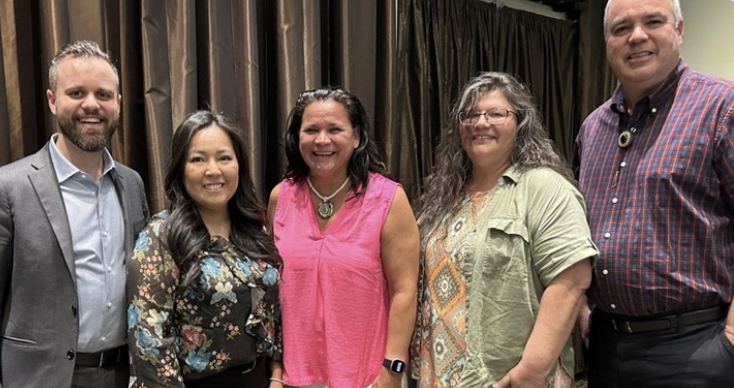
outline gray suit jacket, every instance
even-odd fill
[[[79,331],[76,283],[71,233],[64,205],[47,144],[44,148],[32,155],[0,168],[0,388],[71,387]],[[127,257],[131,254],[138,234],[146,224],[149,214],[142,180],[136,172],[116,162],[115,188],[123,210],[125,231],[125,250]]]

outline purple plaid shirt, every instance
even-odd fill
[[[618,87],[611,99],[591,113],[582,126],[576,144],[580,159],[580,190],[585,196],[592,235],[600,251],[592,285],[588,292],[589,303],[608,313],[645,317],[696,310],[730,302],[734,289],[734,83],[694,72],[681,60],[677,68],[652,95],[644,98],[635,105],[631,115],[625,112],[622,89]],[[623,130],[633,131],[632,143],[626,150],[617,146],[618,137]]]

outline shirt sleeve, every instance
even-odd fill
[[[585,206],[582,196],[569,182],[559,175],[544,170],[542,174],[533,174],[528,192],[528,231],[531,242],[531,252],[533,259],[533,263],[542,283],[545,287],[559,274],[574,264],[586,258],[596,259],[598,252],[596,247],[592,241],[589,227],[586,219]]]
[[[139,235],[133,255],[128,264],[127,296],[130,303],[127,313],[128,329],[128,340],[131,359],[131,370],[130,387],[184,387],[183,379],[177,357],[177,338],[173,327],[174,295],[179,283],[177,266],[168,252],[164,250],[161,240],[161,233],[165,223],[160,220],[155,220]]]
[[[281,308],[278,298],[276,297],[268,298],[266,306],[265,323],[265,328],[273,342],[272,347],[268,353],[272,361],[282,361],[283,349],[282,333]]]

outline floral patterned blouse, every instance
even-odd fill
[[[128,276],[127,292],[130,303],[127,313],[129,347],[132,360],[130,387],[148,387],[164,385],[168,387],[184,387],[184,379],[197,379],[216,374],[228,368],[243,365],[263,355],[269,356],[271,360],[280,360],[282,356],[279,311],[277,304],[277,290],[280,279],[279,270],[269,264],[251,259],[239,253],[232,243],[221,237],[213,237],[199,256],[200,276],[189,286],[180,290],[180,271],[170,254],[165,249],[161,241],[167,215],[165,211],[156,215],[139,236],[132,258],[127,264]]]

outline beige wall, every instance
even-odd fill
[[[706,73],[734,80],[734,0],[680,0],[684,19],[684,33],[681,51],[683,57],[691,68]]]

